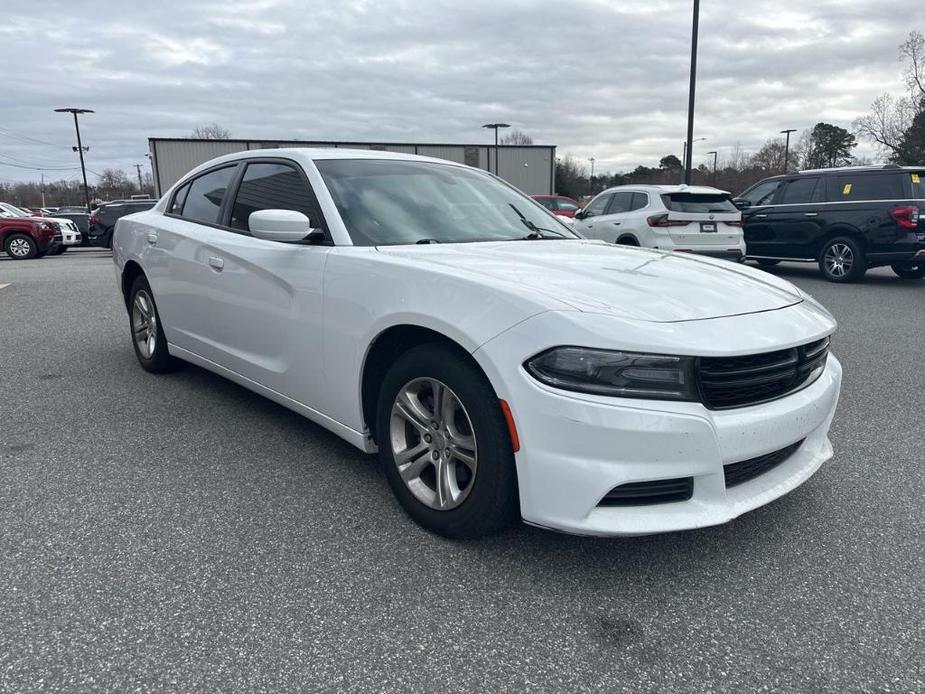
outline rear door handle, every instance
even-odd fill
[[[756,214],[755,213],[754,218],[766,218],[767,216],[767,214]]]
[[[158,234],[154,232],[149,232],[147,235],[147,241],[151,246],[156,245],[158,238]]]
[[[806,211],[805,216],[809,217],[813,217],[818,216],[818,213],[816,212],[807,212]]]
[[[224,262],[222,258],[218,257],[209,257],[208,261],[208,265],[216,270],[222,270],[224,266]]]

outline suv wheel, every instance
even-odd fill
[[[6,253],[12,258],[17,260],[32,259],[39,255],[37,243],[31,237],[25,234],[12,234],[7,239],[5,246]]]
[[[837,237],[828,241],[823,247],[820,255],[819,264],[820,270],[827,280],[838,283],[851,282],[859,280],[864,276],[867,268],[866,258],[855,241],[847,237]]]
[[[892,265],[891,267],[895,274],[900,278],[906,280],[922,279],[925,275],[925,263],[917,264]]]
[[[517,510],[517,484],[512,444],[497,395],[480,369],[465,356],[446,346],[431,344],[413,348],[400,357],[386,374],[379,397],[376,428],[380,455],[389,484],[405,512],[426,529],[449,538],[459,539],[479,537],[501,530],[515,517]]]
[[[134,280],[129,295],[130,299],[128,304],[132,342],[136,356],[141,366],[146,370],[153,373],[164,373],[175,370],[180,363],[169,354],[166,340],[151,289],[145,277],[141,275]]]

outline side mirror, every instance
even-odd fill
[[[583,209],[580,209],[575,212],[574,217],[576,219],[582,219],[585,217],[585,213]]]
[[[304,240],[315,232],[320,235],[321,231],[312,228],[309,218],[301,212],[291,210],[273,209],[255,211],[248,217],[248,223],[251,234],[256,238],[267,240],[283,242],[295,242]]]
[[[739,209],[744,209],[751,206],[749,201],[743,198],[736,197],[732,199],[733,204]]]

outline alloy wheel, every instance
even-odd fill
[[[31,247],[29,243],[26,239],[19,238],[15,238],[10,241],[9,248],[10,253],[18,257],[27,257],[31,251]]]
[[[854,263],[854,255],[852,250],[847,244],[841,243],[834,243],[827,250],[824,257],[824,263],[827,271],[831,276],[839,278],[845,277],[851,270]]]
[[[135,295],[132,308],[132,330],[135,343],[140,355],[145,359],[151,359],[156,348],[157,332],[157,320],[152,300],[149,294],[144,290],[139,290]]]
[[[400,389],[394,400],[390,417],[390,440],[393,457],[404,483],[417,500],[433,510],[445,511],[458,507],[466,499],[474,484],[478,459],[476,439],[469,414],[457,395],[443,383],[433,378],[416,378]]]

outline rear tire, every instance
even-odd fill
[[[136,357],[143,368],[152,373],[167,373],[175,370],[180,366],[181,362],[169,354],[168,348],[161,321],[151,289],[144,275],[139,275],[134,281],[130,290],[128,308],[131,338]]]
[[[638,247],[640,246],[639,241],[632,237],[622,237],[617,239],[616,244],[619,245]]]
[[[765,268],[773,267],[777,265],[781,262],[780,260],[759,258],[757,261],[758,265]]]
[[[39,257],[38,245],[28,234],[15,233],[6,238],[5,249],[8,256],[15,260],[24,260]]]
[[[907,280],[917,280],[925,277],[925,263],[918,264],[892,265],[891,268],[900,279]]]
[[[826,242],[821,251],[818,262],[820,270],[825,278],[829,281],[837,283],[846,283],[858,281],[864,276],[867,268],[867,260],[857,243],[853,239],[846,237],[836,237]]]
[[[413,348],[398,358],[384,377],[378,403],[376,428],[380,457],[389,485],[405,512],[427,530],[451,539],[470,539],[498,532],[509,524],[518,514],[516,472],[511,440],[498,398],[487,378],[468,356],[446,345],[428,344]]]

